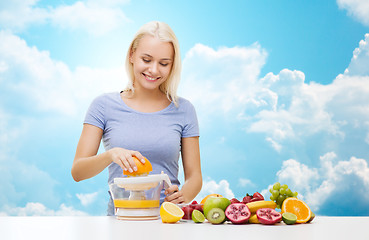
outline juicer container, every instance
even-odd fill
[[[134,219],[138,220],[147,219],[157,219],[159,215],[160,201],[160,194],[162,189],[171,186],[169,178],[166,174],[162,173],[160,174],[136,177],[115,178],[113,183],[109,185],[115,208],[115,214],[118,219]]]

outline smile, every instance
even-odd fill
[[[143,73],[142,73],[144,76],[146,80],[151,81],[155,81],[159,79],[161,78],[159,77],[155,77],[157,78],[149,76]]]

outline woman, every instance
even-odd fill
[[[173,185],[162,194],[161,201],[169,201],[175,203],[188,203],[201,191],[202,181],[199,145],[199,129],[195,110],[193,106],[188,100],[178,97],[176,92],[180,77],[181,63],[178,40],[169,26],[161,22],[150,22],[141,27],[134,38],[127,52],[126,65],[129,76],[129,82],[126,90],[120,92],[104,94],[96,98],[92,103],[87,112],[72,168],[72,176],[76,182],[95,176],[107,167],[109,168],[109,176],[108,183],[112,183],[114,178],[123,176],[122,169],[132,172],[138,170],[132,158],[133,155],[144,162],[143,155],[153,164],[153,174],[157,174],[163,171],[170,177]],[[179,189],[178,170],[178,162],[180,153],[183,164],[185,181],[181,189]],[[108,215],[114,215],[114,208],[111,196],[108,208]],[[97,155],[101,139],[102,139],[106,152]]]

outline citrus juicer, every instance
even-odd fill
[[[114,178],[114,183],[109,185],[115,208],[115,213],[118,219],[127,220],[151,220],[158,219],[160,210],[160,194],[162,189],[165,189],[171,186],[171,182],[167,174],[162,173],[143,176],[128,177],[118,178]]]

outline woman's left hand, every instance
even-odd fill
[[[177,185],[172,185],[172,186],[166,189],[165,192],[166,197],[165,197],[164,201],[173,202],[171,203],[180,204],[185,202],[185,200],[183,194],[180,190],[179,190]]]

